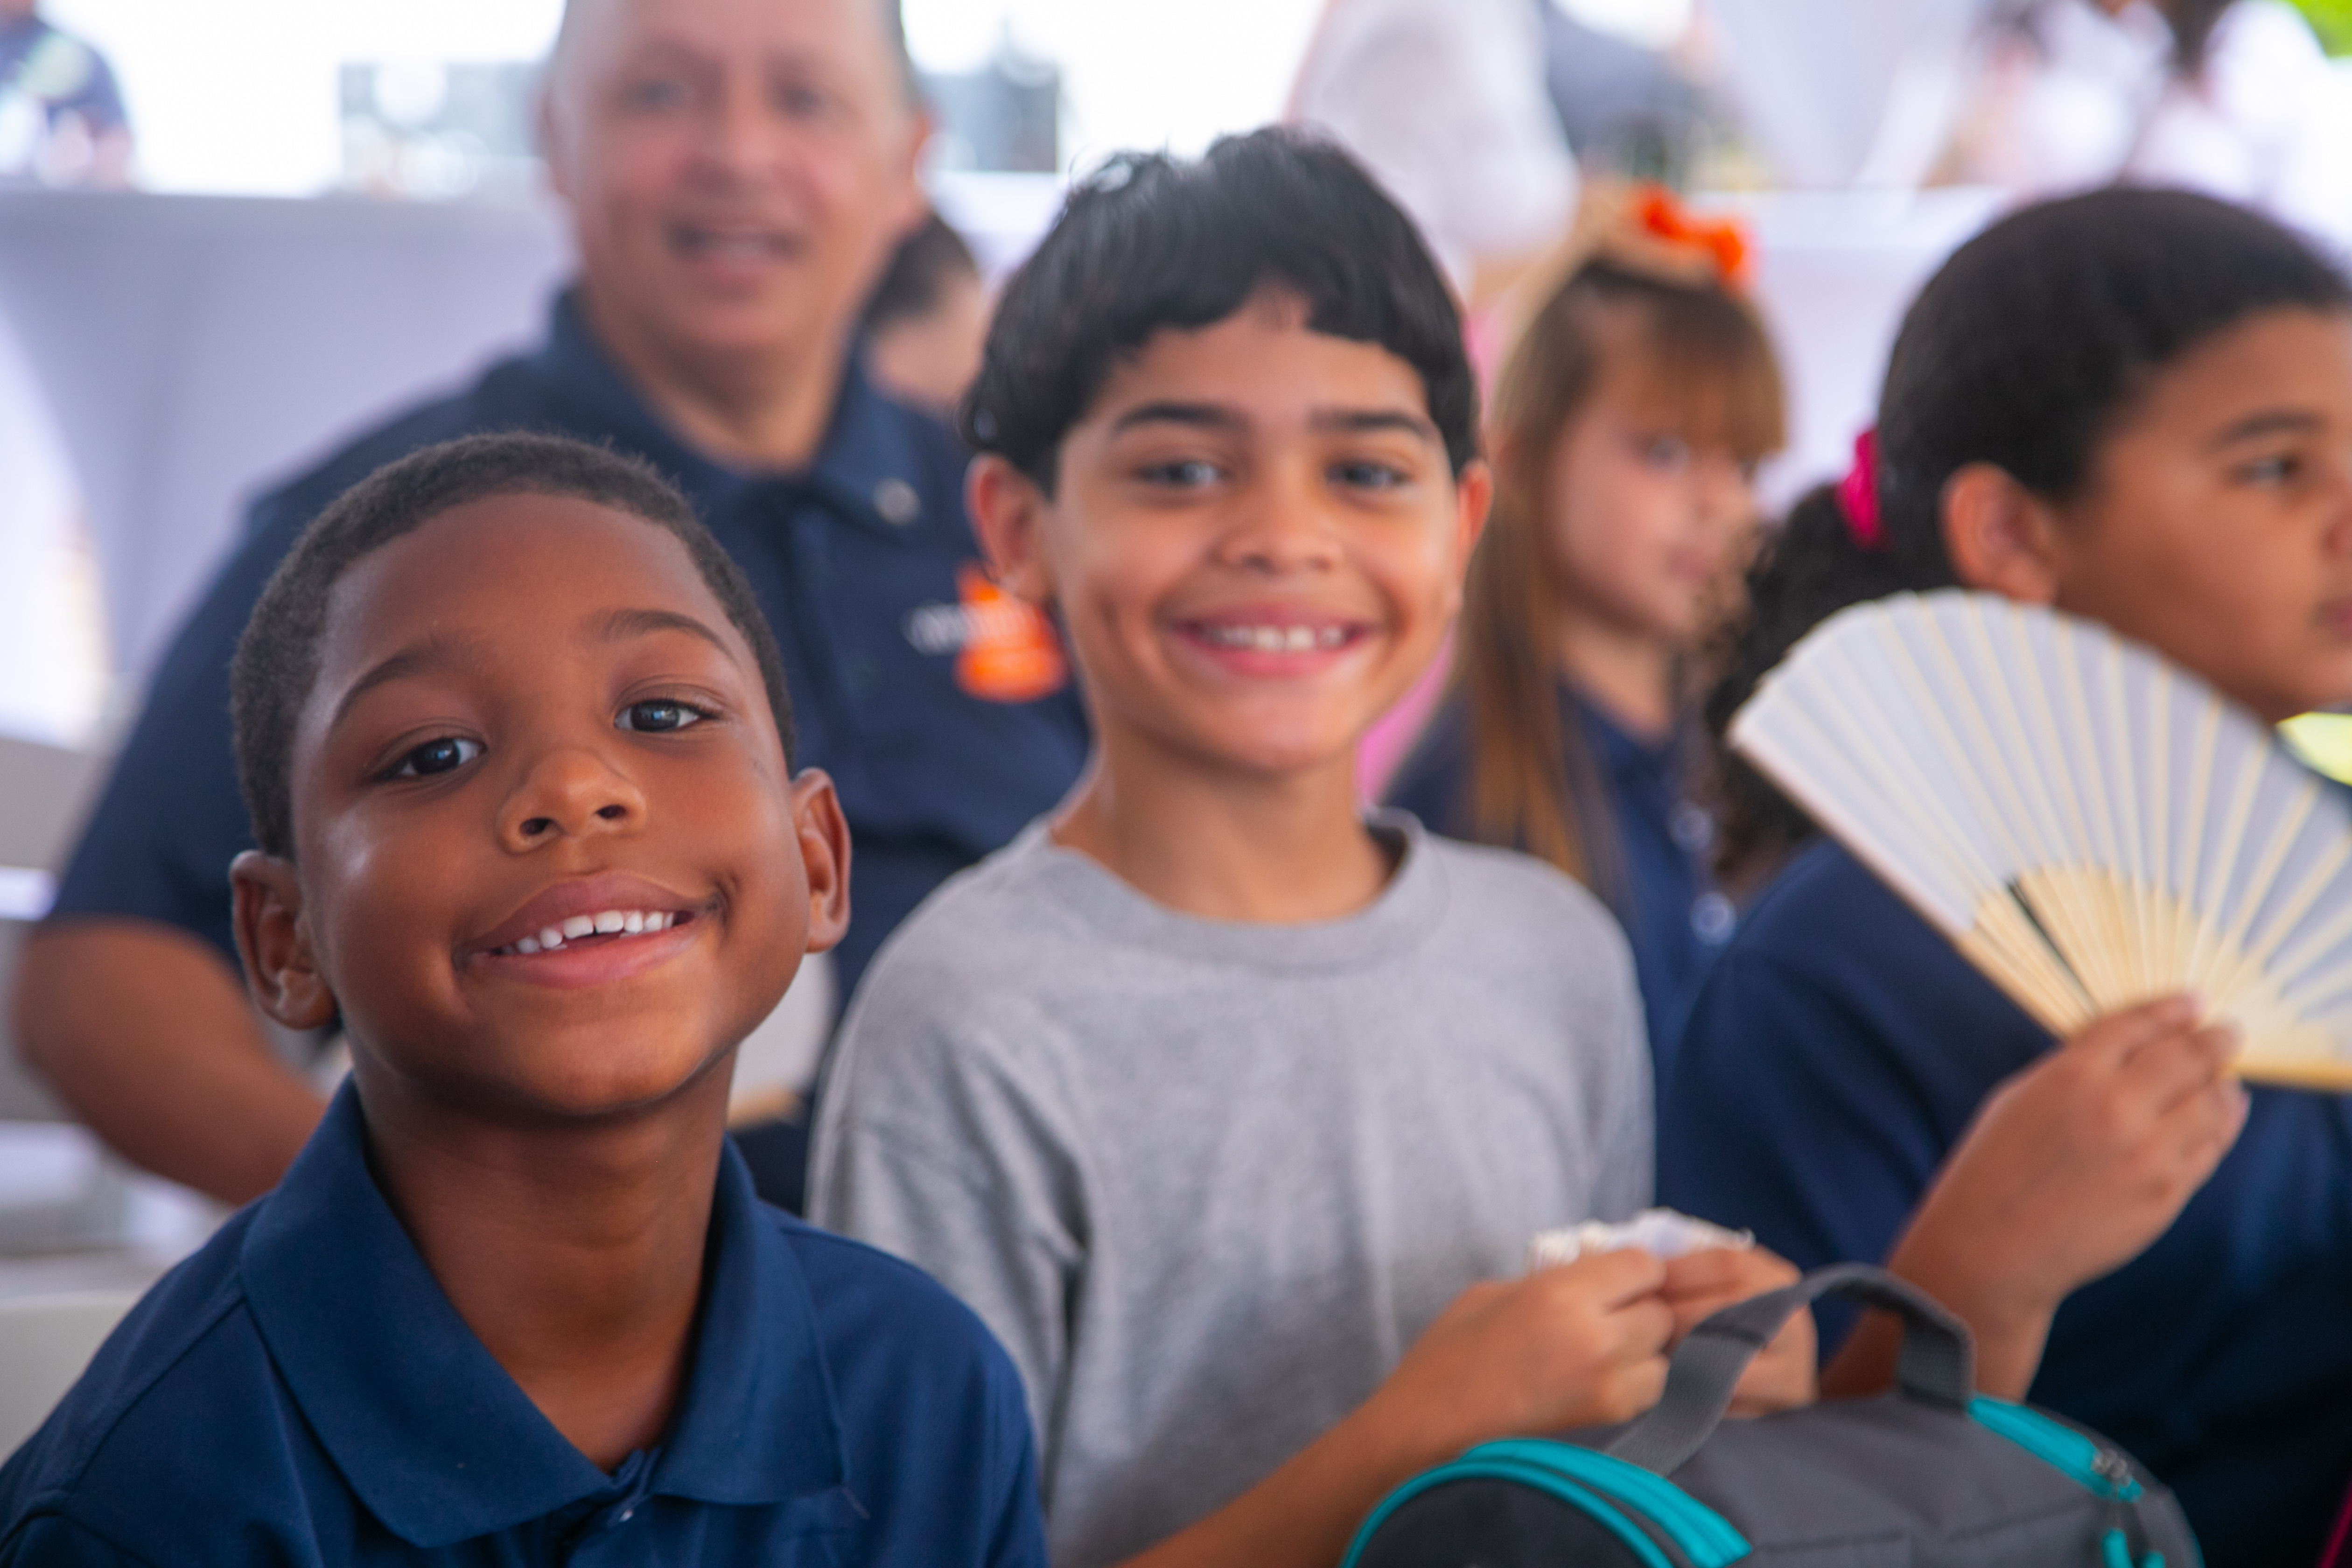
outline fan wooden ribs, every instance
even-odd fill
[[[2266,726],[2192,676],[2096,624],[1984,594],[1900,595],[1841,612],[1803,638],[1733,722],[1730,742],[1953,941],[1970,961],[2055,1035],[2070,1034],[2099,1015],[2160,994],[2188,990],[2243,1035],[2238,1071],[2252,1079],[2329,1089],[2352,1089],[2352,813],[2345,794],[2301,767]]]

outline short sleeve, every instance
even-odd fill
[[[1085,1275],[1085,1201],[1066,1116],[1004,1058],[998,1032],[979,1020],[968,987],[929,974],[902,948],[884,952],[846,1022],[823,1089],[811,1162],[811,1216],[816,1224],[891,1252],[923,1269],[972,1309],[1005,1347],[1019,1372],[1050,1468],[1068,1351],[1068,1323]]]
[[[229,717],[229,667],[247,619],[299,525],[264,508],[245,543],[214,582],[174,640],[152,684],[144,706],[60,881],[51,918],[103,917],[142,919],[181,928],[210,943],[230,964],[236,964],[228,868],[236,854],[252,846],[249,821],[237,784]]]
[[[1036,1454],[1032,1426],[1021,1391],[1007,1379],[992,1399],[991,1445],[1001,1462],[994,1468],[1005,1475],[998,1514],[987,1545],[987,1568],[1048,1568],[1040,1501]]]

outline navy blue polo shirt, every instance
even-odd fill
[[[1643,741],[1572,688],[1559,687],[1560,723],[1575,727],[1586,748],[1613,835],[1613,854],[1598,858],[1597,889],[1626,931],[1644,1005],[1656,1078],[1662,1082],[1670,1068],[1691,1002],[1714,957],[1731,935],[1736,918],[1730,902],[1714,887],[1706,858],[1715,836],[1712,818],[1688,799],[1685,787],[1690,736],[1681,731],[1661,742]],[[1389,802],[1412,812],[1434,832],[1468,835],[1470,751],[1467,703],[1457,691],[1442,704],[1388,789]]]
[[[236,641],[267,580],[304,527],[337,495],[385,463],[426,444],[479,432],[525,428],[568,435],[644,456],[681,487],[748,576],[780,642],[799,735],[795,763],[823,767],[835,778],[853,836],[851,928],[835,958],[845,995],[887,933],[945,878],[1000,847],[1067,792],[1084,763],[1089,735],[1078,696],[1066,674],[1040,697],[1019,681],[974,679],[973,644],[1003,626],[1003,612],[974,604],[980,562],[961,493],[967,455],[940,422],[883,398],[849,355],[829,429],[810,469],[794,475],[738,473],[704,459],[661,426],[601,353],[569,295],[557,300],[544,347],[496,364],[467,390],[399,416],[257,503],[247,534],[172,645],[90,825],[61,878],[53,914],[140,917],[182,927],[208,940],[234,964],[227,864],[252,841],[234,774],[226,676]]]
[[[732,1149],[721,1154],[695,1348],[682,1401],[664,1440],[604,1473],[548,1423],[451,1307],[369,1173],[360,1100],[347,1084],[281,1186],[239,1214],[142,1299],[50,1418],[0,1472],[0,1564],[319,1564],[730,1563],[845,1568],[1045,1568],[1032,1441],[1018,1374],[977,1318],[917,1269],[862,1245],[810,1228],[758,1202]]]
[[[1845,1260],[1881,1261],[1987,1093],[2051,1047],[2051,1037],[1840,846],[1810,847],[1755,904],[1699,994],[1673,1078],[1661,1085],[1658,1191],[1664,1204],[1745,1228],[1801,1268]],[[2235,1147],[2161,1239],[2124,1268],[2075,1292],[2058,1312],[2031,1397],[2123,1443],[2178,1491],[2214,1568],[2269,1568],[2314,1561],[2352,1470],[2352,1099],[2254,1087],[2249,1120]],[[1823,1313],[1823,1356],[1837,1349],[1851,1316]]]

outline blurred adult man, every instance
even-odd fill
[[[551,177],[573,216],[582,268],[537,353],[497,364],[467,392],[399,418],[257,504],[248,537],[179,637],[42,930],[23,956],[16,1023],[27,1057],[104,1138],[142,1164],[229,1200],[271,1185],[316,1122],[322,1102],[264,1043],[233,971],[226,864],[248,842],[228,749],[225,669],[253,601],[301,526],[343,488],[405,449],[475,429],[554,429],[640,453],[679,481],[751,577],[783,647],[805,761],[834,773],[855,836],[852,931],[835,957],[845,994],[880,939],[937,881],[1004,841],[1072,783],[1085,752],[1084,721],[1045,623],[967,610],[988,592],[960,500],[963,456],[941,426],[872,391],[852,353],[857,314],[893,246],[924,212],[914,169],[922,130],[892,0],[570,0],[550,74],[543,132]]]
[[[95,48],[48,24],[39,14],[38,0],[0,0],[0,184],[30,184],[116,187],[129,184],[132,142],[122,100],[111,68]]]

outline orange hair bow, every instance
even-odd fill
[[[1633,217],[1643,233],[1673,246],[1702,252],[1711,258],[1725,286],[1744,292],[1752,282],[1752,251],[1748,237],[1739,226],[1729,220],[1705,221],[1693,216],[1667,188],[1649,184],[1636,189],[1631,205]]]

